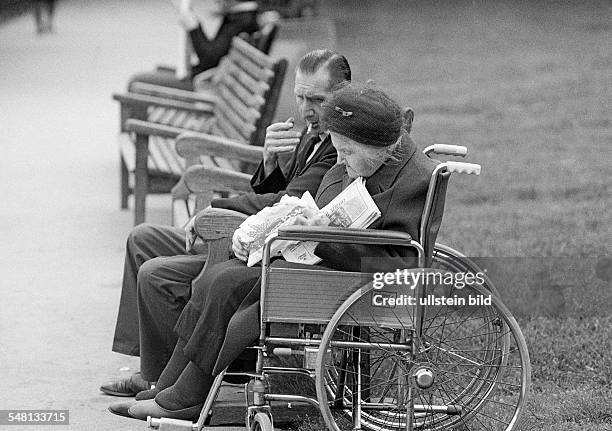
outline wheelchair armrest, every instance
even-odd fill
[[[247,215],[236,211],[219,208],[206,208],[196,215],[194,226],[197,235],[204,240],[212,240],[222,238],[231,238],[234,232],[247,217]]]
[[[374,245],[392,245],[409,246],[413,243],[412,238],[409,234],[402,232],[382,230],[364,229],[353,229],[317,226],[288,226],[279,228],[277,239],[282,240],[303,240],[321,242],[350,243],[356,243]]]

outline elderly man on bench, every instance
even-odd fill
[[[161,373],[178,339],[172,330],[191,294],[191,284],[204,267],[206,255],[187,250],[185,229],[142,223],[133,229],[127,241],[122,290],[112,351],[128,355],[141,356],[141,340],[144,335],[147,340],[155,339],[157,344],[149,347],[159,353],[149,356],[157,363],[152,367]],[[300,196],[306,191],[315,194],[324,175],[336,162],[336,152],[332,145],[330,136],[319,127],[321,104],[336,84],[351,80],[351,70],[345,57],[329,50],[315,50],[302,57],[296,69],[295,82],[295,92],[298,111],[308,125],[307,133],[293,131],[293,121],[272,124],[268,127],[264,147],[264,157],[251,181],[253,192],[236,197],[216,199],[212,201],[211,207],[230,209],[251,215],[279,201],[283,195]],[[161,326],[155,329],[156,334],[140,334],[137,296],[166,296],[168,307],[158,311],[165,316]],[[133,396],[140,391],[149,389],[152,382],[157,380],[158,372],[143,376],[137,373],[128,378],[110,382],[101,386],[100,390],[107,394],[117,396]],[[292,151],[291,159],[284,170],[279,166],[278,153]]]

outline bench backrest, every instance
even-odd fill
[[[277,22],[270,22],[262,27],[261,29],[256,32],[251,34],[244,38],[246,40],[253,46],[257,48],[261,52],[268,54],[275,39],[278,32],[279,27]]]
[[[228,54],[221,60],[215,80],[216,86],[217,100],[214,111],[215,122],[209,133],[234,139],[245,144],[262,146],[265,136],[265,128],[272,120],[287,67],[287,61],[283,59],[277,60],[263,53],[239,37],[235,37],[232,42],[232,46]]]

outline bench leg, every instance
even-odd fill
[[[148,185],[149,181],[148,172],[148,136],[137,134],[136,139],[135,181],[134,192],[135,207],[134,218],[134,225],[142,224],[145,220],[146,198],[148,191]]]
[[[120,205],[121,209],[128,209],[128,198],[130,193],[129,184],[129,173],[126,165],[123,159],[123,155],[120,155],[120,190],[121,200]]]

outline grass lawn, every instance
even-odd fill
[[[610,150],[612,142],[612,49],[612,7],[609,1],[589,2],[488,2],[472,0],[451,2],[375,1],[349,8],[346,1],[326,2],[325,9],[336,17],[337,49],[348,57],[358,80],[373,78],[381,88],[389,90],[402,105],[411,105],[416,112],[413,136],[419,145],[450,143],[466,145],[471,150],[467,160],[483,165],[482,177],[454,175],[449,188],[446,214],[439,240],[473,256],[514,257],[517,271],[523,271],[522,283],[510,283],[501,295],[518,319],[528,343],[532,365],[532,391],[522,430],[612,430],[612,283],[595,274],[595,264],[605,256],[611,256],[612,224],[612,168]],[[295,426],[296,431],[323,429],[317,419],[308,419]],[[564,301],[560,306],[545,307],[557,300],[557,292]],[[536,296],[543,304],[538,308],[528,306]]]

